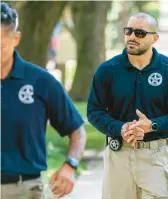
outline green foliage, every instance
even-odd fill
[[[66,137],[61,137],[50,125],[47,126],[46,145],[47,143],[48,160],[48,171],[43,173],[46,178],[46,176],[50,177],[53,172],[57,170],[61,166],[65,159],[67,153],[68,147],[68,138]],[[87,135],[87,139],[86,148],[88,150],[95,150],[100,151],[104,148],[105,144],[105,136],[99,132],[92,126],[86,122],[85,127]],[[81,115],[85,118],[86,116],[86,106],[87,106],[85,102],[81,102],[83,103],[75,103],[76,108],[78,109]],[[87,164],[85,161],[81,161],[77,174],[78,174],[83,170],[87,168]]]
[[[146,4],[144,6],[145,11],[152,15],[158,20],[159,20],[160,16],[160,9],[158,9],[160,5],[160,2],[158,1],[154,1],[156,2],[149,2]]]
[[[105,144],[105,135],[104,135],[98,131],[92,126],[88,124],[88,126],[86,123],[85,127],[87,134],[87,138],[86,149],[93,149],[99,151],[100,151],[104,148]]]
[[[108,44],[110,49],[119,49],[124,47],[124,41],[123,28],[127,23],[130,16],[138,12],[144,12],[148,13],[152,15],[159,21],[160,17],[160,8],[159,10],[160,5],[160,1],[119,1],[121,2],[116,1],[113,3],[112,10],[109,14],[109,18],[107,26],[108,28],[108,40],[111,40],[110,44]]]
[[[87,106],[86,102],[76,102],[75,105],[79,112],[83,117],[87,117],[86,116],[87,109],[86,111],[87,108]]]
[[[135,3],[135,7],[132,7],[131,12],[131,14],[133,14],[137,12],[145,12],[152,15],[158,20],[159,20],[160,14],[160,9],[158,9],[160,5],[160,2],[158,1],[138,1]]]

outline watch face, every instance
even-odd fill
[[[79,161],[74,158],[68,158],[66,162],[70,165],[74,167],[77,167],[79,165]]]
[[[71,165],[77,167],[79,163],[76,159],[71,158],[70,161]]]
[[[153,131],[157,131],[158,130],[158,126],[157,123],[153,123],[152,125],[152,129]]]

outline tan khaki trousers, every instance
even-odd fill
[[[30,180],[22,182],[21,182],[14,184],[9,184],[1,185],[1,199],[42,199],[42,182],[40,178],[36,179]]]
[[[104,156],[104,176],[102,194],[102,199],[168,199],[168,146],[163,146],[157,149],[140,149],[136,150],[127,148],[121,148],[121,150],[117,152],[113,152],[107,145]]]

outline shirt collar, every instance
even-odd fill
[[[144,71],[148,70],[152,68],[155,68],[159,66],[158,61],[159,63],[159,54],[155,48],[151,49],[153,50],[153,56],[151,61],[147,66],[142,69]],[[122,63],[124,66],[126,68],[132,70],[130,69],[135,69],[135,68],[130,62],[128,58],[127,51],[125,48],[122,53]]]
[[[25,62],[21,57],[17,51],[15,49],[13,56],[14,60],[12,70],[9,76],[14,78],[23,79],[24,79],[25,75]]]

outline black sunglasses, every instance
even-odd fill
[[[135,36],[139,38],[143,38],[148,34],[158,34],[155,32],[148,32],[142,29],[134,29],[131,27],[125,27],[124,30],[124,34],[128,36],[130,36],[134,31]]]

